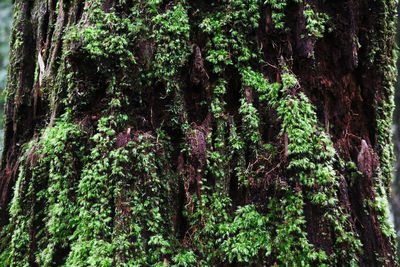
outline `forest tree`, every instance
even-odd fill
[[[397,0],[303,0],[85,0],[15,0],[7,89],[4,150],[1,165],[0,188],[0,223],[1,229],[0,263],[4,266],[245,266],[395,266],[395,234],[387,218],[393,156],[390,131],[393,107],[393,83],[396,76],[394,42]]]

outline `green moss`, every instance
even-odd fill
[[[112,193],[115,185],[115,181],[109,178],[112,165],[112,159],[110,155],[114,141],[113,136],[115,132],[114,116],[100,118],[98,125],[98,132],[91,138],[95,145],[91,150],[86,164],[82,171],[81,178],[77,187],[78,191],[77,205],[79,207],[79,220],[77,224],[77,228],[73,235],[71,248],[71,252],[66,263],[69,265],[79,266],[86,262],[93,265],[111,266],[112,262],[114,246],[111,242],[112,228],[113,221],[112,214],[112,206],[108,203],[112,202],[113,197]]]
[[[300,88],[296,78],[285,65],[280,66],[282,82],[271,83],[255,67],[261,58],[259,49],[249,37],[259,25],[260,11],[268,4],[272,9],[272,18],[276,29],[281,30],[288,2],[279,0],[223,0],[208,11],[191,9],[186,1],[177,1],[164,7],[161,0],[134,2],[131,14],[103,11],[99,1],[92,2],[78,26],[64,29],[67,34],[63,47],[72,48],[62,59],[55,81],[49,81],[46,94],[56,117],[57,105],[61,97],[66,113],[51,126],[47,127],[36,141],[30,143],[24,155],[10,211],[12,223],[6,227],[6,239],[10,245],[0,256],[1,260],[10,266],[29,261],[32,244],[39,247],[34,259],[39,265],[50,266],[59,249],[72,249],[65,259],[67,266],[139,266],[173,264],[180,266],[231,264],[235,263],[246,265],[271,263],[272,257],[278,265],[329,266],[345,262],[355,266],[362,244],[348,222],[348,215],[338,204],[338,157],[329,136],[319,124],[315,108]],[[212,65],[213,73],[206,91],[211,96],[209,109],[215,122],[207,131],[207,164],[197,171],[203,176],[201,181],[191,181],[180,168],[170,163],[172,155],[192,156],[190,137],[200,131],[189,123],[185,110],[184,85],[178,83],[192,53],[191,39],[196,41],[197,36],[189,36],[195,25],[189,25],[191,15],[200,22],[196,30],[206,43],[201,49],[206,63]],[[90,96],[98,92],[99,86],[76,73],[70,55],[84,55],[84,60],[100,62],[96,75],[106,75],[108,83],[101,85],[108,102],[95,117],[90,140],[75,122],[80,109],[91,101]],[[172,119],[151,132],[135,131],[129,120],[131,108],[146,107],[144,95],[160,84],[166,88],[163,97],[174,99],[167,111]],[[307,235],[304,210],[307,205],[325,212],[324,217],[329,229],[326,234],[334,238],[334,253],[328,255],[326,251],[314,247]],[[392,108],[390,102],[379,111],[380,144],[384,155],[380,171],[387,177],[391,153],[385,138],[389,124],[387,117]],[[322,38],[328,18],[308,5],[304,13],[309,33],[315,38]],[[238,191],[261,190],[269,196],[262,201],[245,198],[248,205],[236,207],[230,197],[231,179],[237,179]],[[265,141],[259,130],[263,126],[264,109],[277,113],[282,132],[273,140]],[[232,97],[227,89],[231,82],[226,79],[233,69],[239,71],[238,88],[229,88],[239,92],[238,114],[229,114],[226,101]],[[382,186],[377,193],[375,208],[381,212],[379,219],[383,222],[386,215]],[[180,133],[180,146],[172,148],[166,130]],[[178,217],[187,223],[184,236],[174,226]],[[130,66],[139,71],[139,81],[127,81],[126,77],[132,74]],[[33,225],[42,225],[44,230],[32,236]],[[269,166],[274,173],[266,178],[265,171]],[[384,224],[383,230],[388,236],[391,228]],[[355,173],[357,168],[349,163],[348,169]],[[196,193],[192,192],[191,184],[198,186]],[[177,198],[183,184],[185,191]],[[121,138],[129,140],[121,146]],[[129,106],[128,96],[135,103]],[[282,159],[278,164],[277,155]]]
[[[117,61],[121,67],[126,67],[131,63],[136,63],[135,56],[132,52],[134,44],[139,34],[145,26],[143,24],[140,18],[128,16],[129,17],[119,16],[114,12],[109,12],[107,13],[102,10],[100,1],[95,1],[90,7],[90,14],[85,24],[75,26],[75,29],[70,29],[66,39],[70,39],[81,42],[82,48],[88,55],[92,59],[98,59],[105,58],[111,60],[113,59]]]
[[[276,108],[282,122],[282,135],[286,132],[290,141],[288,148],[288,154],[291,159],[289,165],[289,170],[299,174],[293,178],[293,182],[298,180],[307,193],[304,197],[316,205],[321,206],[329,210],[337,205],[336,187],[337,188],[336,174],[333,167],[336,155],[332,143],[319,127],[317,118],[314,109],[305,95],[300,92],[297,97],[289,93],[298,85],[294,76],[286,72],[282,74],[283,86],[276,83],[270,85],[261,74],[253,71],[245,65],[247,61],[258,56],[247,51],[254,50],[252,43],[245,38],[247,32],[258,25],[242,23],[240,13],[249,14],[253,8],[247,7],[250,12],[237,9],[234,0],[231,4],[232,13],[224,16],[217,10],[205,18],[200,26],[207,33],[211,35],[211,40],[207,45],[207,60],[213,64],[215,73],[222,73],[226,66],[233,65],[238,67],[240,71],[242,84],[240,106],[239,112],[242,116],[242,128],[238,131],[232,121],[223,118],[225,104],[222,97],[225,93],[223,79],[215,88],[211,106],[214,116],[219,119],[220,126],[225,127],[228,120],[231,133],[227,144],[223,137],[218,140],[217,147],[230,147],[232,152],[237,151],[239,158],[235,171],[241,185],[247,186],[252,174],[248,172],[248,166],[244,165],[245,160],[242,152],[246,143],[252,144],[252,150],[261,154],[263,146],[259,132],[260,120],[251,100],[246,95],[246,90],[251,89],[261,101],[265,101],[271,107]],[[287,209],[287,214],[270,211],[271,221],[280,222],[272,232],[276,231],[277,235],[271,249],[274,255],[281,255],[282,262],[286,256],[290,255],[290,262],[318,262],[322,263],[335,262],[335,259],[329,259],[323,251],[315,251],[312,245],[308,243],[307,236],[303,229],[305,221],[301,219],[302,215],[304,202],[303,197],[291,191],[280,200]],[[338,256],[354,260],[361,247],[355,233],[350,230],[346,221],[337,220],[344,212],[335,208],[330,215],[330,223],[339,236],[337,240]],[[211,153],[211,160],[224,157],[225,151]],[[230,23],[233,17],[239,21],[232,20],[233,28],[230,33],[225,33],[224,26]],[[243,255],[236,251],[227,258],[237,260]],[[286,3],[274,3],[272,7],[283,10]],[[344,252],[339,249],[345,242],[350,249]],[[249,5],[257,6],[259,2],[255,1]],[[237,47],[229,43],[237,43],[241,48]],[[306,13],[311,19],[313,14]],[[291,239],[293,235],[299,238]],[[315,24],[313,29],[318,30]],[[230,55],[235,55],[231,60]],[[276,203],[274,198],[271,203]],[[252,262],[248,258],[246,262]],[[313,189],[317,186],[318,190]]]
[[[383,88],[376,92],[375,100],[377,100],[375,105],[377,129],[377,139],[378,143],[376,151],[379,155],[379,166],[374,176],[374,186],[375,198],[372,206],[378,214],[378,218],[381,225],[383,234],[391,240],[395,245],[395,234],[392,226],[389,221],[388,205],[388,199],[391,195],[390,188],[393,176],[392,171],[392,167],[394,160],[394,156],[393,147],[391,141],[392,134],[391,132],[392,118],[394,107],[394,88],[393,84],[397,76],[397,72],[395,63],[397,60],[397,54],[395,50],[393,31],[395,33],[395,26],[397,19],[395,12],[397,5],[397,1],[389,1],[380,1],[377,7],[380,11],[380,17],[377,22],[377,26],[380,36],[374,35],[370,38],[373,45],[369,48],[371,61],[377,65],[381,74]],[[382,37],[385,42],[378,41]],[[392,255],[393,259],[396,256]]]
[[[304,15],[307,23],[306,28],[309,32],[309,36],[314,38],[317,39],[322,38],[324,33],[326,29],[326,25],[329,19],[329,17],[326,13],[315,12],[312,7],[308,4],[307,4],[305,9],[303,12]]]
[[[170,192],[175,183],[166,172],[166,157],[163,151],[163,140],[146,133],[135,135],[133,140],[121,148],[115,148],[115,132],[121,126],[114,123],[119,119],[111,116],[102,118],[99,122],[98,131],[92,138],[93,146],[82,173],[78,188],[77,204],[79,208],[79,217],[77,229],[72,237],[71,252],[67,260],[67,265],[80,266],[86,264],[107,266],[117,262],[117,266],[130,266],[156,264],[161,264],[164,258],[169,258],[173,251],[175,237],[172,234],[172,201]]]
[[[154,76],[160,80],[165,81],[167,88],[167,92],[171,87],[178,86],[174,84],[173,78],[179,69],[184,66],[192,50],[187,42],[190,36],[190,28],[188,14],[188,6],[184,3],[178,3],[162,14],[156,14],[152,17],[151,22],[153,26],[153,33],[150,37],[154,38],[155,44],[154,43],[155,50],[153,64]]]
[[[251,47],[252,43],[247,37],[252,30],[258,27],[260,16],[259,11],[261,7],[262,1],[258,0],[253,0],[244,2],[237,0],[224,0],[224,9],[216,8],[215,11],[205,16],[199,26],[202,31],[209,35],[210,39],[206,46],[206,60],[212,64],[214,73],[222,73],[227,66],[240,62],[247,62],[252,59],[257,59],[257,54]]]
[[[285,0],[265,0],[263,4],[267,4],[271,6],[272,10],[271,18],[274,23],[276,29],[280,30],[284,29],[284,22],[285,14],[284,12],[287,5],[289,1]],[[293,2],[299,3],[302,1],[300,0],[293,0]]]
[[[256,144],[260,141],[260,134],[258,130],[260,124],[260,120],[258,116],[258,112],[257,110],[253,105],[242,98],[241,100],[240,98],[241,105],[239,109],[239,113],[242,114],[242,120],[243,126],[249,131],[246,131],[246,137],[251,143]]]
[[[11,101],[14,107],[18,108],[23,101],[24,100],[23,96],[25,92],[29,96],[31,88],[26,85],[24,89],[23,81],[19,79],[21,71],[21,67],[22,63],[21,59],[24,51],[24,38],[25,40],[24,32],[21,30],[26,27],[25,22],[26,22],[25,13],[22,9],[23,4],[22,1],[18,1],[14,3],[13,12],[13,26],[11,31],[10,40],[10,51],[13,51],[10,54],[8,72],[6,82],[6,87],[4,92],[5,98],[5,102]],[[5,125],[8,124],[6,120]]]
[[[268,217],[264,216],[257,211],[254,205],[246,205],[248,206],[240,207],[236,210],[234,218],[230,224],[226,224],[221,227],[220,231],[224,233],[226,239],[221,243],[221,250],[224,251],[223,255],[223,259],[231,263],[235,260],[239,263],[255,264],[260,256],[267,257],[272,254],[272,245],[270,231],[272,227],[269,223]]]
[[[295,77],[287,72],[282,73],[282,84],[269,84],[265,78],[259,73],[255,72],[249,68],[240,70],[246,85],[252,87],[260,93],[260,99],[265,100],[277,109],[278,115],[282,122],[281,136],[287,135],[288,141],[287,152],[290,159],[287,169],[289,175],[296,174],[290,182],[299,182],[304,192],[304,198],[314,205],[327,210],[325,216],[335,231],[337,250],[335,257],[343,257],[355,263],[357,256],[361,249],[361,245],[356,233],[352,231],[347,221],[338,219],[345,215],[338,205],[337,193],[338,189],[337,174],[334,168],[334,164],[336,160],[336,154],[331,141],[318,124],[318,120],[314,109],[307,98],[302,92],[293,95],[292,91],[296,89],[298,83]],[[301,245],[309,254],[292,254],[293,260],[298,261],[307,255],[312,259],[314,254],[324,255],[312,250],[312,246],[307,244],[306,234],[301,230],[303,222],[299,217],[302,213],[302,204],[297,207],[295,213],[286,215],[297,219],[296,223],[301,222],[298,226],[293,225],[303,238],[286,245],[294,251],[294,247]],[[341,248],[344,242],[348,248],[345,252]],[[287,232],[285,238],[291,238],[292,234]],[[282,198],[287,203],[293,203],[288,199]],[[321,262],[325,262],[326,258],[321,256]],[[303,203],[302,197],[300,198],[298,203]],[[287,197],[292,198],[289,193]],[[335,262],[334,258],[329,260]],[[289,224],[288,228],[293,227]]]
[[[77,125],[61,121],[58,121],[55,125],[44,130],[40,138],[30,142],[23,157],[14,195],[10,205],[10,226],[13,230],[6,235],[11,241],[8,255],[3,253],[0,257],[2,261],[7,262],[12,266],[24,262],[28,263],[28,257],[32,244],[36,244],[38,248],[36,262],[43,266],[48,266],[52,263],[56,245],[60,249],[68,246],[70,236],[76,224],[77,207],[71,197],[75,192],[77,171],[75,167],[82,157],[82,149],[79,145],[79,141],[84,135]],[[34,225],[39,225],[44,228],[35,234]]]

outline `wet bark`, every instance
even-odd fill
[[[15,4],[6,110],[5,137],[0,180],[1,261],[11,265],[27,262],[31,265],[144,265],[157,264],[239,266],[246,264],[263,265],[395,266],[395,237],[388,219],[388,201],[393,155],[390,137],[394,71],[394,37],[395,5],[394,1],[235,1],[29,1],[17,0]]]
[[[393,118],[394,118],[394,148],[396,156],[396,161],[394,167],[395,174],[394,176],[394,180],[392,185],[393,191],[392,190],[391,208],[397,239],[399,240],[400,234],[399,236],[400,222],[400,171],[399,173],[400,165],[400,156],[399,158],[400,152],[400,133],[399,129],[400,121],[400,113],[399,109],[400,105],[399,82],[398,78],[395,84],[395,110]],[[398,46],[400,37],[399,30],[397,27],[396,39],[396,43]],[[397,254],[400,255],[400,247],[398,242],[397,245]],[[397,70],[399,67],[399,62],[397,62]],[[399,11],[399,6],[397,8]]]

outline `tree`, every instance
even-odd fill
[[[3,90],[5,86],[5,82],[6,72],[5,68],[8,64],[8,60],[7,56],[8,54],[9,42],[8,38],[9,34],[9,30],[10,23],[7,22],[11,21],[11,6],[11,5],[12,4],[7,1],[4,0],[0,1],[0,18],[3,22],[0,26],[0,89]]]
[[[398,241],[400,237],[400,171],[399,173],[400,167],[400,157],[397,155],[397,160],[395,164],[395,174],[394,181],[392,185],[393,190],[392,193],[392,201],[391,205],[393,217],[396,233]],[[398,80],[395,84],[395,106],[396,108],[394,112],[394,136],[395,154],[400,156],[400,129],[399,131],[400,121],[399,111],[400,105],[400,99],[399,88],[400,84]],[[399,44],[399,32],[399,28],[397,28],[396,39],[396,43]],[[397,252],[400,256],[400,245],[397,243]],[[399,67],[399,63],[397,60],[397,70]],[[397,22],[399,24],[399,17]],[[400,7],[398,6],[398,12]]]
[[[4,104],[4,98],[3,93],[5,86],[5,80],[7,71],[9,48],[9,35],[11,23],[11,19],[12,7],[11,3],[6,0],[0,0],[0,20],[2,23],[0,26],[0,94],[1,92],[0,101],[0,107],[1,105],[0,111],[1,117],[4,112],[3,108]],[[3,135],[2,122],[0,128],[0,140],[3,139]],[[2,150],[2,141],[1,141],[0,150]]]
[[[332,1],[240,0],[110,1],[35,1],[15,0],[6,108],[5,139],[0,178],[2,241],[0,261],[5,265],[130,266],[163,265],[192,266],[213,265],[374,266],[395,266],[394,232],[388,221],[388,198],[393,156],[390,130],[393,105],[393,81],[395,77],[394,32],[396,2],[392,0]]]

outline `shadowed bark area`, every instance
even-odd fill
[[[33,266],[145,266],[155,264],[185,266],[276,266],[396,266],[393,229],[388,221],[388,199],[393,155],[390,138],[390,128],[393,105],[395,1],[294,1],[279,0],[159,1],[103,1],[51,0],[35,2],[16,0],[7,96],[5,141],[0,178],[1,233],[0,260],[7,266],[27,263]]]

